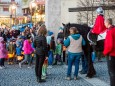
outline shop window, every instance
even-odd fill
[[[3,10],[4,11],[9,11],[9,8],[4,7]]]
[[[15,1],[16,0],[11,0],[11,2]]]
[[[115,0],[110,0],[111,2],[115,2]]]

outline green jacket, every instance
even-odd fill
[[[61,44],[57,44],[55,53],[61,55],[62,53],[62,45]]]
[[[13,44],[9,44],[8,49],[9,54],[11,54],[15,53],[15,46]]]

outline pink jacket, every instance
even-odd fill
[[[8,51],[6,49],[4,44],[2,43],[0,43],[0,58],[7,58]]]
[[[25,54],[31,54],[34,50],[31,45],[31,43],[27,40],[25,40],[24,43],[23,47],[24,53]]]

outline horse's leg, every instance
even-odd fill
[[[102,61],[101,60],[103,56],[103,53],[102,53],[104,49],[104,40],[101,40],[97,41],[96,49],[97,53],[98,61]]]
[[[82,70],[79,72],[82,74],[86,74],[88,69],[88,64],[85,54],[83,54],[81,59],[82,61]]]
[[[86,56],[88,60],[88,69],[86,77],[92,78],[95,74],[96,76],[96,72],[94,68],[91,56],[91,54],[93,50],[92,51],[90,44],[88,47],[88,54],[87,52]]]

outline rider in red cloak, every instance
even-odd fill
[[[94,34],[99,35],[99,34],[104,32],[106,29],[105,25],[104,24],[104,18],[103,14],[104,16],[104,12],[102,8],[103,7],[98,7],[100,8],[96,8],[98,9],[96,10],[98,14],[93,28],[91,32]]]

